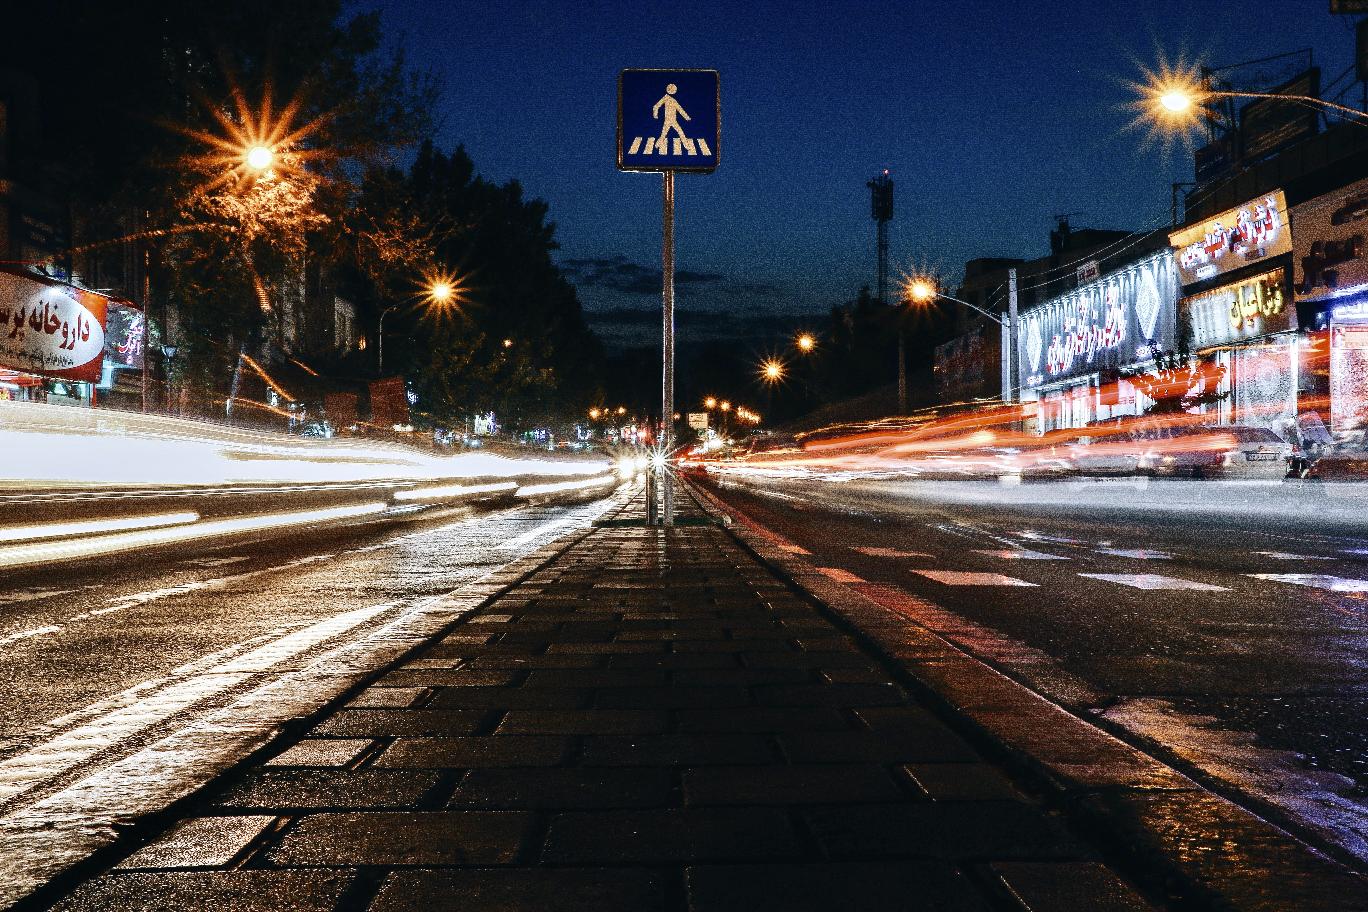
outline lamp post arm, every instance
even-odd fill
[[[974,304],[943,293],[936,293],[938,297],[960,304],[980,314],[989,318],[1000,326],[1006,326],[1002,318]]]
[[[1311,96],[1275,93],[1258,93],[1218,90],[1201,93],[1211,97],[1219,97],[1284,100],[1308,103],[1338,112],[1342,115],[1349,115],[1361,122],[1368,119],[1368,114],[1353,108]]]

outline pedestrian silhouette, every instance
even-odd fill
[[[652,119],[659,119],[662,106],[664,110],[664,117],[661,132],[656,146],[663,151],[665,147],[667,135],[672,128],[680,139],[688,139],[678,121],[679,116],[688,121],[692,119],[674,97],[678,87],[673,83],[669,83],[666,88],[666,94],[652,107]]]

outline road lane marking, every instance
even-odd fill
[[[1016,537],[1028,539],[1033,541],[1037,541],[1062,544],[1080,545],[1088,543],[1081,540],[1067,537],[1035,532],[1031,530],[1024,530],[1022,531],[1008,533]]]
[[[1228,587],[1219,586],[1155,574],[1117,574],[1079,573],[1080,576],[1144,590],[1228,591]]]
[[[24,753],[0,762],[0,802],[8,801],[81,764],[123,740],[160,722],[199,702],[233,688],[255,674],[350,630],[392,607],[388,604],[356,610],[332,617],[258,647],[243,655],[188,678],[173,682],[127,706],[121,707],[36,745]]]
[[[897,559],[918,558],[933,558],[931,554],[923,552],[909,551],[891,548],[867,546],[852,546],[852,549],[868,556]]]
[[[1009,587],[1036,587],[1036,584],[998,573],[919,570],[913,572],[939,583],[950,586],[986,586]]]
[[[1253,553],[1273,559],[1278,560],[1331,560],[1334,558],[1327,556],[1299,554],[1295,553],[1276,551],[1255,551]]]
[[[1291,574],[1246,574],[1254,578],[1310,587],[1337,592],[1368,592],[1368,580],[1358,579],[1348,579],[1330,575],[1289,573]]]
[[[865,582],[862,578],[850,572],[840,568],[826,567],[815,567],[814,569],[819,573],[835,581],[843,583],[861,583]]]
[[[59,632],[64,628],[61,626],[49,626],[29,629],[5,636],[0,638],[0,645],[44,635]]]
[[[1047,561],[1062,560],[1070,560],[1067,557],[1024,549],[974,549],[973,553],[1001,559],[1014,560],[1043,560]]]
[[[1104,547],[1095,549],[1097,553],[1120,557],[1143,560],[1172,560],[1172,554],[1167,552],[1148,549],[1130,549]]]

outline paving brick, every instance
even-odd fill
[[[479,737],[430,738],[398,738],[374,760],[373,766],[384,768],[441,768],[464,769],[553,766],[562,762],[569,752],[570,742],[568,738],[556,737],[499,735]]]
[[[955,859],[1086,859],[1089,852],[1066,833],[1062,826],[1035,806],[1021,802],[932,802],[814,808],[804,812],[812,831],[830,858],[865,860],[892,856]]]
[[[519,656],[480,656],[472,659],[467,666],[473,669],[506,670],[529,669],[578,669],[604,667],[604,657],[589,655],[541,655]]]
[[[801,849],[786,813],[774,808],[705,808],[680,810],[588,812],[569,812],[552,817],[543,854],[544,861],[560,864],[595,863],[658,863],[671,861],[736,860],[776,858],[796,855]]]
[[[683,654],[696,653],[776,653],[783,654],[796,652],[795,647],[785,640],[747,638],[735,640],[683,640],[671,644],[674,652]]]
[[[670,874],[640,869],[572,868],[499,868],[432,871],[397,871],[386,879],[369,912],[407,912],[414,909],[451,909],[484,912],[609,912],[615,910],[650,912],[669,908],[664,882]]]
[[[482,769],[473,771],[461,781],[449,804],[453,808],[476,809],[549,809],[654,807],[667,805],[671,795],[671,778],[665,770],[637,768],[606,769],[552,768],[548,769]]]
[[[372,739],[347,739],[312,738],[303,740],[267,761],[264,766],[338,767],[347,765],[356,757],[375,743]]]
[[[233,815],[190,818],[180,822],[169,832],[133,854],[118,865],[116,869],[223,867],[275,820],[275,815]]]
[[[531,815],[517,812],[441,812],[320,813],[304,816],[265,857],[270,863],[283,866],[374,865],[382,866],[511,864],[533,828]]]
[[[592,688],[645,687],[660,686],[666,684],[666,671],[657,669],[574,669],[570,670],[537,670],[529,673],[525,685],[530,688],[541,687]]]
[[[678,730],[683,733],[720,732],[779,732],[825,730],[840,730],[848,728],[847,720],[837,710],[828,708],[804,708],[744,707],[735,709],[717,710],[684,709],[678,711]]]
[[[778,739],[781,750],[790,761],[796,763],[828,763],[851,762],[902,763],[916,761],[973,761],[981,758],[963,739],[936,724],[919,731],[870,732],[866,731],[792,732],[781,734]]]
[[[412,807],[438,782],[437,773],[402,770],[340,770],[301,769],[256,771],[248,773],[244,780],[228,788],[215,802],[222,807],[278,810],[334,808],[389,808]]]
[[[683,784],[686,804],[690,806],[719,805],[770,805],[837,804],[898,801],[905,797],[885,768],[875,764],[847,765],[709,767],[685,770]]]
[[[551,655],[566,654],[614,655],[659,653],[665,650],[665,643],[642,643],[620,642],[594,643],[565,643],[557,642],[551,644],[546,651]]]
[[[590,736],[583,738],[581,763],[588,766],[659,766],[663,767],[775,763],[776,758],[767,738],[757,734],[706,734],[698,735]]]
[[[569,710],[565,711],[513,710],[506,714],[496,730],[500,734],[652,734],[664,732],[668,721],[664,711],[642,710]]]
[[[590,691],[565,688],[505,687],[442,687],[437,689],[428,706],[438,709],[579,709],[590,705]]]
[[[486,711],[429,710],[399,709],[355,710],[347,709],[336,713],[319,724],[310,734],[317,736],[365,737],[399,736],[406,737],[473,734],[489,715]]]
[[[86,883],[52,907],[54,912],[106,912],[117,909],[137,910],[141,912],[183,912],[188,909],[232,910],[236,912],[333,912],[340,898],[354,878],[354,872],[343,870],[321,871],[286,871],[234,870],[230,871],[182,871],[149,873],[135,872],[110,874]]]
[[[1010,894],[1029,912],[1074,912],[1085,909],[1089,912],[1153,912],[1154,907],[1142,898],[1132,887],[1103,865],[1090,862],[997,862],[990,869],[1000,878]]]
[[[734,654],[702,653],[681,654],[677,653],[657,653],[655,654],[628,654],[612,656],[608,663],[610,668],[619,669],[627,669],[704,670],[718,668],[738,668],[740,663]]]
[[[427,692],[425,687],[402,687],[378,686],[369,688],[359,694],[346,705],[352,708],[403,708],[411,705],[421,696]]]
[[[806,669],[794,668],[770,669],[735,668],[695,669],[676,670],[672,674],[672,682],[677,685],[699,685],[746,686],[805,683],[812,681],[812,672]]]
[[[834,863],[711,865],[692,866],[687,871],[689,912],[828,912],[839,909],[887,912],[975,912],[988,909],[978,892],[964,876],[946,863],[933,861],[889,863],[844,864]]]
[[[505,686],[514,683],[517,676],[514,672],[466,668],[416,668],[405,666],[386,674],[378,683],[387,687],[468,686]]]
[[[900,688],[892,684],[810,684],[806,685],[765,685],[755,687],[753,691],[757,703],[761,705],[780,706],[809,706],[852,707],[898,705],[906,704],[906,696]]]
[[[1006,777],[994,767],[981,763],[919,763],[906,765],[905,771],[914,783],[929,797],[936,800],[1020,800],[1021,795]]]
[[[595,698],[595,705],[607,709],[667,709],[690,708],[730,708],[751,706],[752,701],[746,689],[741,687],[672,685],[663,687],[646,687],[630,689],[612,689],[600,691]]]
[[[809,652],[794,650],[789,652],[758,651],[745,653],[741,657],[743,665],[753,668],[810,668],[815,669],[838,668],[876,668],[872,658],[859,652]]]

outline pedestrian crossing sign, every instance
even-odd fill
[[[710,172],[717,167],[720,157],[720,78],[716,70],[627,69],[620,72],[618,86],[618,168],[627,171],[681,171]]]

